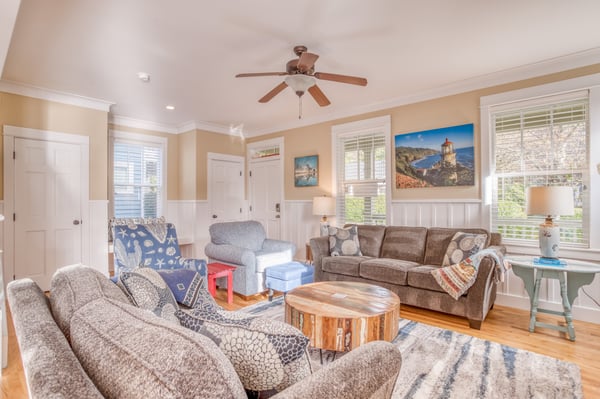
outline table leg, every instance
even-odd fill
[[[542,277],[541,273],[536,276],[534,288],[533,293],[533,297],[530,298],[531,302],[530,318],[530,322],[529,331],[534,333],[535,327],[538,308],[539,296],[540,286]]]
[[[214,275],[208,275],[208,289],[211,296],[215,297],[216,295],[216,280]]]
[[[565,279],[564,273],[560,273],[558,278],[560,285],[560,290],[561,294],[565,320],[567,324],[567,329],[570,341],[575,341],[575,334],[571,310],[571,304],[568,297],[567,292],[567,287]]]
[[[227,300],[228,304],[234,303],[233,302],[233,273],[230,269],[227,274]]]

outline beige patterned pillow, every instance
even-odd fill
[[[453,237],[448,246],[442,262],[442,266],[448,266],[460,263],[461,262],[484,248],[487,240],[487,234],[476,234],[460,232],[457,232]]]
[[[329,227],[330,256],[362,256],[360,249],[360,247],[357,230],[357,226],[353,225],[348,228]]]

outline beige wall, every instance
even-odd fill
[[[107,200],[108,147],[107,132],[107,112],[100,111],[12,94],[0,92],[0,126],[6,125],[50,131],[80,135],[89,137],[90,155],[90,191],[89,195],[91,200]],[[3,178],[2,141],[0,141],[0,196],[4,200],[3,185]]]
[[[285,170],[285,200],[310,200],[314,195],[330,194],[333,190],[331,155],[332,150],[331,135],[331,126],[386,115],[391,115],[391,142],[392,160],[394,156],[394,139],[395,135],[430,129],[470,123],[474,123],[475,167],[475,186],[465,187],[445,187],[410,189],[396,189],[394,184],[392,191],[392,199],[422,199],[426,200],[439,198],[448,199],[481,199],[480,183],[481,163],[480,111],[479,106],[480,97],[572,78],[600,72],[600,64],[497,86],[397,107],[389,109],[351,117],[248,139],[248,143],[284,136]],[[293,175],[293,161],[295,157],[310,155],[319,154],[319,187],[294,188]],[[394,169],[391,176],[395,176]]]

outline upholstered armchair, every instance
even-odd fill
[[[236,266],[233,276],[233,290],[241,295],[248,296],[265,291],[265,281],[264,270],[269,267],[291,262],[296,251],[294,243],[278,240],[268,239],[261,223],[256,221],[242,221],[240,222],[233,222],[215,223],[209,227],[211,241],[205,246],[205,253],[210,262],[219,262]]]
[[[178,269],[182,268],[194,270],[206,277],[207,273],[206,260],[182,258],[175,227],[172,223],[166,223],[160,220],[151,222],[139,223],[134,223],[130,220],[124,223],[113,223],[112,228],[114,255],[114,274],[117,279],[121,271],[130,271],[137,267],[149,267],[155,269]]]

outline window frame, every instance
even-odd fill
[[[384,116],[373,118],[332,126],[332,181],[333,185],[332,196],[336,198],[336,219],[340,225],[344,224],[345,220],[339,217],[339,208],[338,204],[340,200],[338,193],[339,182],[338,177],[344,173],[337,170],[338,164],[338,143],[341,138],[348,137],[366,136],[375,134],[382,133],[384,137],[385,155],[385,178],[386,186],[385,190],[386,200],[385,225],[391,225],[392,200],[391,147],[391,118],[389,114]]]
[[[157,205],[157,217],[165,216],[167,208],[167,161],[168,139],[164,137],[135,133],[127,132],[116,130],[109,130],[110,143],[109,148],[109,171],[108,175],[109,187],[109,217],[115,217],[115,204],[114,195],[115,191],[114,172],[114,147],[115,143],[120,143],[155,146],[161,148],[161,159],[162,169],[160,174],[161,178],[160,185],[160,200]]]
[[[584,223],[589,226],[588,248],[581,248],[561,246],[561,256],[566,258],[593,259],[600,255],[600,207],[594,207],[593,203],[600,203],[600,73],[577,78],[481,97],[480,101],[482,164],[482,191],[483,195],[482,214],[482,221],[485,228],[491,229],[492,221],[492,205],[494,162],[493,111],[505,108],[510,108],[512,104],[519,103],[524,106],[531,104],[543,104],[553,97],[563,96],[567,97],[577,91],[587,90],[589,94],[588,114],[588,139],[589,147],[588,170],[589,176],[588,199],[589,213]],[[537,243],[503,239],[509,253],[515,253],[533,255],[539,255],[539,249]]]

